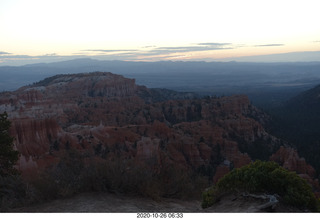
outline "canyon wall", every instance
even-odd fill
[[[158,168],[167,164],[174,164],[179,167],[208,174],[205,170],[211,170],[214,174],[211,180],[215,182],[231,169],[240,167],[251,162],[254,157],[245,151],[244,145],[250,145],[259,151],[260,144],[271,153],[276,152],[271,158],[285,167],[309,178],[312,183],[317,184],[313,180],[315,173],[314,169],[309,165],[292,149],[281,147],[281,141],[267,133],[262,125],[266,115],[251,105],[248,97],[242,95],[226,97],[219,97],[195,98],[191,95],[181,95],[182,99],[171,100],[161,96],[161,102],[152,99],[152,92],[144,87],[136,85],[134,79],[128,79],[115,74],[99,72],[95,73],[60,75],[52,77],[13,92],[7,92],[0,94],[0,111],[6,111],[12,123],[10,132],[15,138],[14,146],[21,154],[20,159],[17,165],[24,175],[41,171],[57,163],[66,151],[75,149],[88,158],[95,159],[111,159],[118,157],[123,160],[129,160],[135,163],[146,163],[152,168]],[[168,90],[167,96],[172,96]]]

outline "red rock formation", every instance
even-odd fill
[[[281,146],[277,152],[270,157],[270,160],[274,161],[280,164],[285,168],[291,171],[295,171],[299,174],[306,174],[310,176],[310,177],[314,177],[315,175],[315,170],[311,165],[307,164],[304,158],[299,157],[298,153],[295,149]]]
[[[238,140],[249,145],[257,139],[274,138],[268,134],[257,120],[253,119],[251,115],[259,116],[260,112],[252,106],[246,96],[235,96],[218,98],[173,100],[147,104],[141,95],[148,93],[148,102],[152,102],[147,88],[136,85],[134,80],[109,73],[82,74],[55,76],[44,80],[31,86],[24,87],[14,92],[1,93],[0,98],[0,110],[7,111],[12,122],[11,133],[15,138],[15,145],[22,155],[18,164],[19,168],[26,173],[35,172],[59,161],[59,157],[67,150],[73,148],[85,154],[87,158],[111,159],[115,156],[135,162],[147,162],[160,166],[166,163],[172,163],[181,167],[193,169],[211,165],[217,169],[214,182],[224,175],[232,167],[240,167],[251,162],[248,154],[240,152]],[[302,159],[298,158],[296,152],[281,148],[272,159],[302,174],[313,176],[314,172]],[[227,165],[221,160],[228,161]]]
[[[54,119],[46,119],[42,120],[32,119],[14,119],[10,130],[11,136],[15,136],[15,145],[22,155],[27,156],[40,156],[48,152],[51,143],[58,138],[58,133],[61,132],[61,128],[58,125]]]
[[[316,172],[314,168],[305,161],[305,159],[300,157],[295,149],[287,147],[282,146],[277,152],[270,157],[270,160],[274,161],[278,163],[288,170],[296,172],[298,175],[307,180],[307,183],[308,181],[310,185],[312,185],[316,192],[315,194],[316,194],[319,199],[320,195],[320,187],[318,179],[314,179]]]
[[[137,142],[137,148],[136,159],[144,161],[157,160],[159,160],[159,147],[160,139],[152,139],[149,137],[142,137],[142,139],[141,140]]]
[[[17,100],[24,101],[22,102],[29,103],[33,103],[37,102],[42,101],[43,96],[41,92],[39,90],[33,89],[26,89],[25,91],[17,95]]]
[[[230,172],[230,170],[228,166],[224,165],[221,165],[216,168],[216,172],[213,178],[213,183],[217,183],[219,179],[223,177],[225,175]]]

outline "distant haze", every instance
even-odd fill
[[[217,62],[215,61],[222,62],[228,62],[232,61],[241,62],[259,62],[266,63],[289,62],[320,62],[320,51],[299,52],[285,53],[264,55],[250,56],[234,57],[214,59],[210,58],[204,58],[200,59],[196,58],[187,60],[188,61],[196,61]],[[90,58],[103,61],[114,61],[116,60],[121,61],[125,61],[126,59],[125,57],[109,55],[89,56],[81,55],[65,56],[53,55],[51,56],[37,56],[35,57],[31,56],[27,56],[23,58],[22,57],[15,59],[8,58],[1,62],[0,61],[0,66],[20,66],[28,64],[47,63],[51,63],[63,61],[67,61],[77,59],[85,59]],[[146,61],[151,61],[147,59]],[[0,58],[1,60],[1,53]],[[143,61],[144,60],[138,60]]]
[[[267,55],[251,56],[233,57],[221,59],[218,60],[223,61],[228,61],[249,62],[311,62],[320,61],[320,51],[315,51],[313,52],[297,52],[287,53],[273,54]]]
[[[178,91],[195,92],[202,95],[222,95],[245,94],[257,104],[260,102],[268,106],[280,104],[282,102],[302,91],[313,87],[320,83],[320,62],[292,62],[260,63],[238,62],[216,62],[190,61],[186,62],[180,61],[141,62],[118,61],[106,61],[84,58],[60,62],[48,63],[42,63],[20,66],[4,66],[0,67],[0,91],[10,90],[11,91],[17,89],[22,86],[34,83],[47,77],[59,74],[64,74],[103,71],[122,75],[129,78],[135,78],[137,84],[146,86],[150,88],[165,88]]]

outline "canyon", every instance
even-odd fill
[[[31,178],[52,166],[58,164],[67,151],[76,150],[88,161],[111,160],[115,158],[138,165],[144,165],[155,171],[169,165],[173,165],[184,170],[189,170],[208,176],[212,182],[216,182],[220,178],[234,168],[240,167],[260,158],[261,153],[270,160],[280,163],[283,167],[296,172],[309,181],[318,195],[320,191],[314,168],[310,165],[288,144],[268,133],[263,126],[270,119],[268,115],[251,104],[248,97],[244,95],[199,98],[193,93],[180,93],[167,90],[151,89],[136,84],[134,79],[127,78],[107,72],[95,72],[91,73],[57,75],[11,92],[1,92],[0,97],[0,112],[7,111],[11,124],[10,134],[15,137],[14,148],[20,152],[20,156],[17,167],[25,178]]]

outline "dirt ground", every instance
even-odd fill
[[[122,194],[118,195],[109,193],[84,193],[71,198],[55,200],[50,202],[21,208],[14,209],[13,212],[31,212],[35,213],[42,212],[68,212],[72,213],[85,212],[91,213],[98,212],[122,213],[147,212],[201,212],[202,210],[200,201],[185,201],[173,199],[164,199],[157,201],[150,199],[146,198],[126,196]]]
[[[83,212],[90,213],[120,213],[153,212],[165,212],[206,213],[221,213],[223,212],[228,213],[243,212],[243,213],[262,212],[257,208],[265,202],[260,200],[231,195],[223,197],[220,201],[211,207],[206,209],[202,209],[200,200],[195,200],[191,201],[172,199],[162,199],[158,201],[146,198],[127,196],[122,194],[100,193],[83,193],[67,199],[61,199],[41,204],[21,208],[13,209],[12,212],[29,213],[56,213],[60,212],[67,213],[79,213]],[[290,208],[280,205],[270,212],[300,212],[295,209]],[[266,209],[266,213],[271,209]]]

